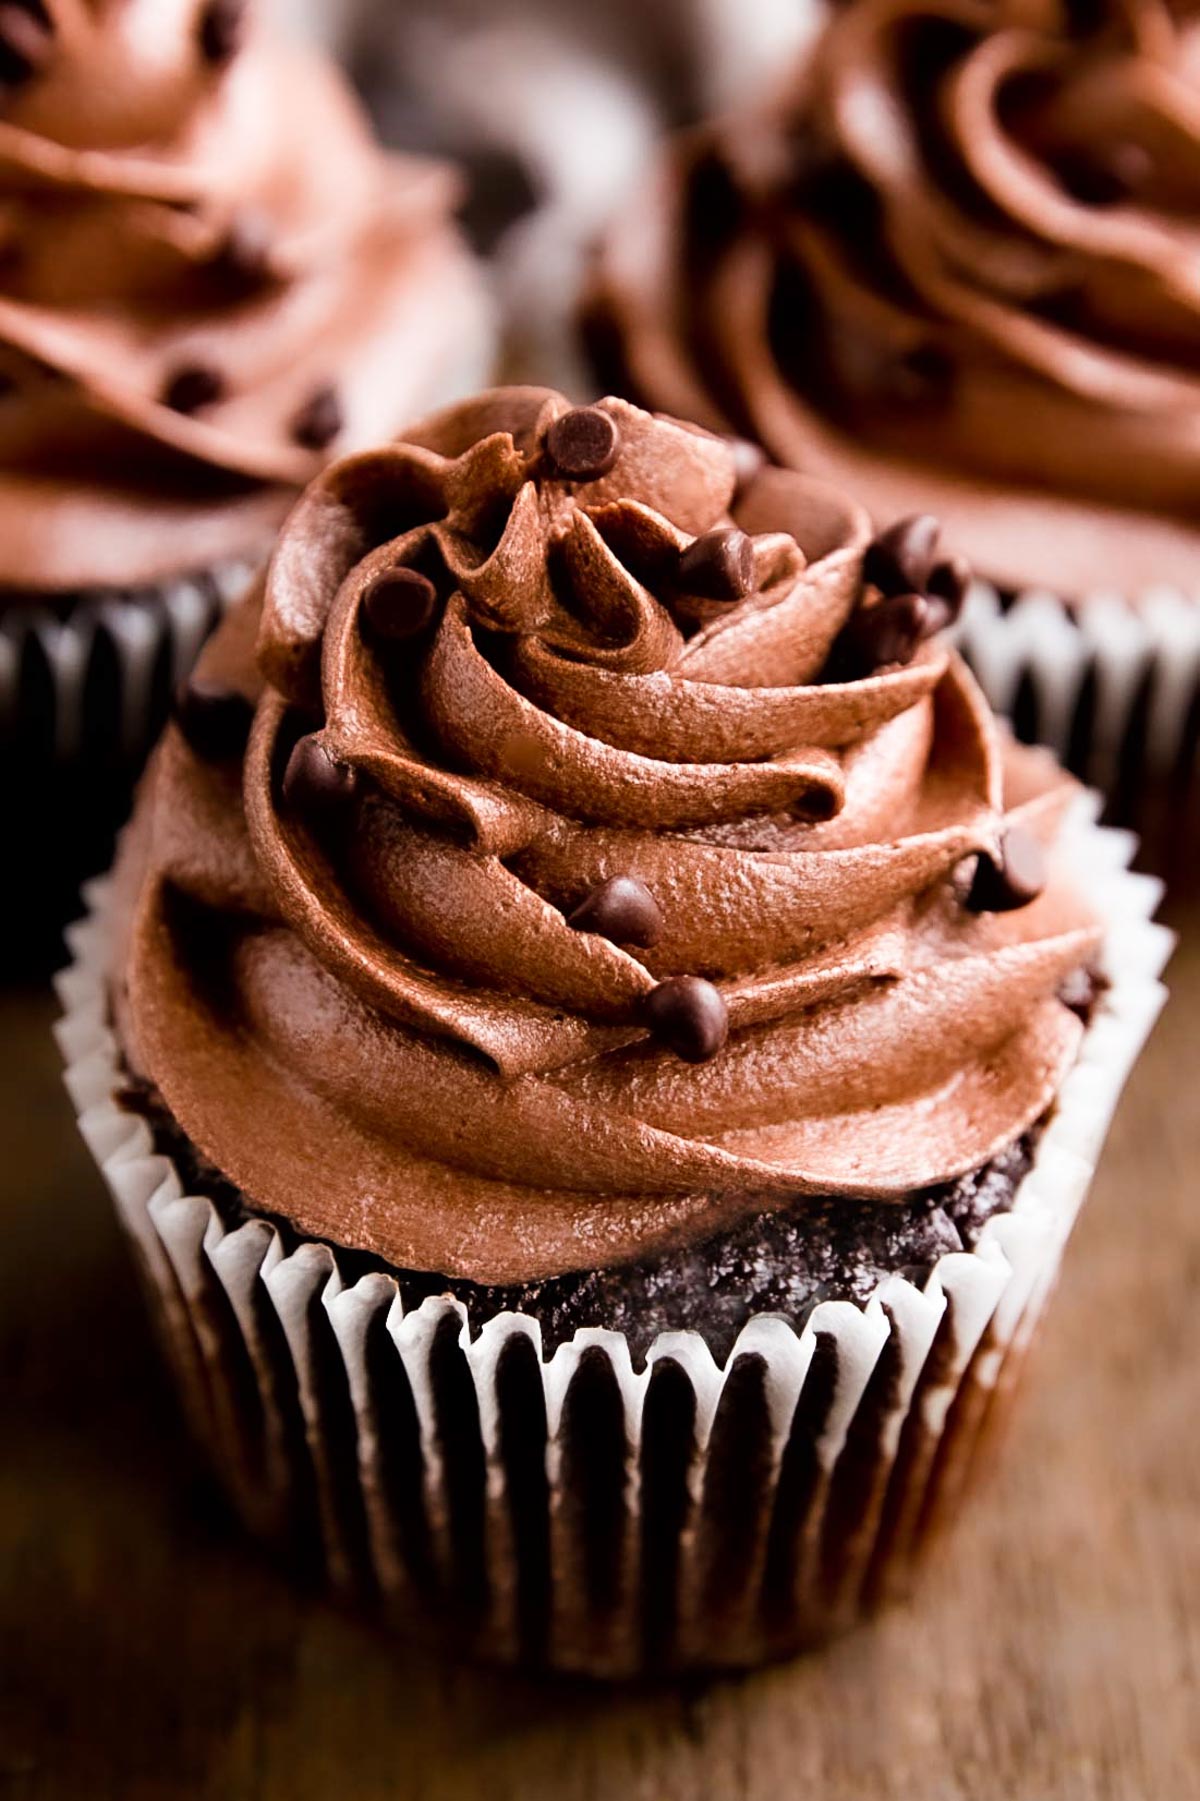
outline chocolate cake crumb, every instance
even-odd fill
[[[756,1314],[780,1315],[799,1329],[814,1306],[829,1299],[864,1303],[888,1274],[902,1273],[919,1285],[945,1253],[972,1249],[988,1219],[1007,1210],[1031,1165],[1041,1129],[1040,1124],[976,1172],[893,1203],[838,1197],[811,1199],[749,1218],[733,1229],[628,1266],[577,1272],[525,1284],[493,1285],[398,1269],[369,1253],[335,1247],[345,1281],[381,1271],[396,1280],[406,1312],[430,1296],[451,1296],[466,1307],[473,1331],[501,1310],[529,1313],[539,1321],[547,1357],[581,1327],[602,1326],[624,1333],[638,1362],[662,1330],[700,1331],[718,1363],[725,1362],[742,1327]],[[175,1161],[186,1191],[208,1195],[229,1227],[254,1217],[270,1218],[289,1249],[299,1238],[286,1221],[261,1213],[197,1153],[154,1089],[131,1078],[118,1098],[119,1104],[150,1119],[159,1151]]]

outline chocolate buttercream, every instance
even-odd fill
[[[1200,547],[1195,498],[1200,469],[1200,293],[1195,276],[1200,210],[1200,27],[1194,6],[1155,0],[1107,0],[1087,8],[1046,0],[856,0],[839,10],[786,85],[755,109],[680,138],[650,193],[618,224],[602,257],[590,313],[602,359],[637,399],[760,438],[776,459],[848,484],[879,517],[920,508],[938,513],[980,571],[1007,586],[1041,584],[1067,595],[1167,581],[1191,591]]]
[[[39,594],[149,582],[262,548],[293,496],[332,453],[382,438],[448,386],[479,323],[477,278],[450,220],[456,180],[444,166],[382,154],[345,82],[326,60],[279,44],[239,7],[235,27],[213,40],[214,6],[195,0],[137,7],[120,0],[44,0],[1,9],[0,36],[0,591]]]
[[[126,923],[115,1008],[125,1053],[206,1157],[263,1210],[402,1267],[502,1283],[618,1264],[812,1195],[895,1199],[981,1166],[1043,1116],[1076,1052],[1082,1025],[1056,991],[1094,953],[1099,931],[1053,851],[1070,784],[1044,755],[1007,747],[963,664],[932,638],[907,663],[833,680],[846,621],[879,598],[862,576],[871,529],[862,510],[819,482],[765,467],[736,496],[736,454],[724,440],[611,399],[599,403],[616,451],[591,480],[565,480],[545,447],[568,403],[545,390],[493,391],[413,428],[404,442],[340,461],[310,486],[288,521],[263,582],[206,649],[199,677],[255,703],[245,759],[169,730],[139,803],[118,871]],[[678,976],[715,990],[727,1016],[728,1038],[692,1065],[653,1037],[649,995]],[[1019,828],[1049,850],[1049,880],[1029,905],[993,915],[964,906],[973,870]],[[687,591],[694,541],[735,526],[750,539],[751,588],[732,600]],[[398,566],[423,576],[418,623],[406,637],[368,599]],[[584,906],[618,876],[637,884],[614,910]]]

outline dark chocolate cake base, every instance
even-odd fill
[[[688,1329],[701,1333],[717,1361],[724,1363],[742,1327],[755,1315],[773,1314],[800,1327],[814,1306],[829,1299],[864,1303],[885,1276],[901,1272],[920,1285],[942,1255],[972,1248],[986,1220],[1009,1209],[1034,1156],[1041,1124],[978,1171],[889,1203],[842,1196],[810,1199],[751,1217],[736,1228],[630,1265],[575,1272],[525,1284],[493,1285],[397,1268],[370,1253],[334,1246],[344,1278],[351,1282],[368,1273],[382,1272],[396,1280],[406,1312],[430,1296],[450,1296],[464,1304],[474,1331],[500,1311],[524,1312],[539,1321],[547,1356],[582,1327],[605,1327],[624,1333],[635,1359],[641,1360],[659,1332]],[[121,1104],[149,1120],[157,1150],[176,1164],[186,1191],[209,1197],[229,1228],[249,1218],[269,1219],[290,1251],[300,1239],[287,1221],[258,1208],[202,1159],[155,1091],[132,1079],[120,1097]]]

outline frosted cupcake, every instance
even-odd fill
[[[330,456],[391,434],[411,414],[476,383],[485,369],[486,331],[478,277],[450,219],[456,183],[442,167],[383,155],[340,76],[323,59],[281,45],[235,0],[198,0],[156,8],[52,1],[4,8],[0,28],[0,726],[32,769],[67,763],[127,779],[207,629],[267,546],[290,501]]]
[[[334,1581],[490,1657],[603,1673],[752,1662],[821,1638],[906,1580],[935,1516],[949,1506],[1048,1288],[1126,1070],[1159,1001],[1155,885],[1123,874],[1127,844],[1093,828],[1069,777],[1001,736],[963,663],[939,641],[951,555],[911,530],[876,535],[855,503],[812,479],[764,468],[742,484],[728,443],[615,400],[577,410],[553,392],[490,392],[322,475],[291,514],[265,576],[205,650],[199,676],[242,717],[246,743],[198,744],[173,725],[155,757],[111,886],[98,892],[63,988],[70,1091],[132,1235],[195,1421],[255,1529],[320,1552]]]
[[[1196,25],[1189,15],[1145,0],[1090,9],[867,0],[839,10],[809,56],[771,101],[678,142],[649,194],[617,224],[599,270],[592,319],[606,374],[654,404],[759,438],[777,460],[849,483],[878,517],[935,512],[983,578],[969,627],[970,651],[996,702],[1011,708],[1028,673],[1033,727],[1086,755],[1089,739],[1104,776],[1139,719],[1159,771],[1194,755],[1195,720],[1187,718],[1200,670],[1199,538],[1193,497],[1200,466],[1200,316],[1188,271],[1200,208],[1200,138],[1196,131]]]

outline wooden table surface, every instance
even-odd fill
[[[638,1691],[536,1685],[430,1661],[294,1590],[242,1540],[184,1443],[99,1180],[76,1141],[46,1030],[53,1010],[41,995],[7,996],[0,1004],[0,1209],[0,1325],[6,1420],[0,1476],[0,1796],[17,1801],[384,1801],[518,1801],[899,1801],[1190,1801],[1200,1784],[1200,905],[1166,911],[1185,936],[1172,973],[1174,998],[1128,1092],[1000,1465],[936,1561],[917,1600],[804,1661],[743,1679]]]

